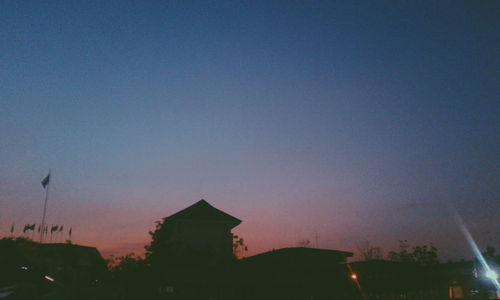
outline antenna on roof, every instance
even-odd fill
[[[315,239],[316,248],[319,248],[319,244],[318,239],[319,237],[316,230],[315,233],[315,237],[314,235]]]

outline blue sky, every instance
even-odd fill
[[[499,245],[498,156],[498,89],[495,79],[498,61],[495,42],[498,23],[493,15],[498,3],[485,1],[470,2],[452,1],[411,3],[390,1],[336,3],[317,1],[206,2],[198,1],[96,1],[32,2],[5,1],[0,4],[0,170],[0,232],[7,233],[11,223],[38,223],[44,193],[39,183],[50,167],[53,171],[48,221],[75,226],[76,241],[97,246],[106,253],[136,251],[148,241],[147,231],[153,228],[155,221],[189,205],[202,198],[245,221],[237,229],[254,253],[284,246],[292,246],[319,233],[322,247],[353,250],[365,240],[390,250],[400,238],[415,243],[435,242],[449,258],[470,255],[446,208],[451,201],[463,215],[481,244]]]

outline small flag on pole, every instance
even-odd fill
[[[11,235],[14,231],[15,223],[13,223],[11,227],[10,231]]]
[[[72,231],[72,226],[69,231],[69,236],[71,239]]]
[[[47,188],[45,187],[49,184],[50,180],[50,171],[49,174],[41,181],[41,185],[42,183],[43,188]]]

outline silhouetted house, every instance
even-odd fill
[[[287,248],[279,249],[260,254],[240,260],[237,269],[241,280],[237,294],[244,294],[251,299],[356,299],[356,290],[349,276],[349,271],[345,264],[347,258],[352,257],[353,253],[343,251],[324,249],[297,247],[299,248]]]
[[[0,260],[0,264],[4,266],[7,265],[11,267],[31,269],[41,272],[68,286],[86,285],[91,283],[102,276],[106,270],[106,263],[96,248],[70,244],[56,243],[44,244],[28,241],[19,241],[8,240],[0,242],[0,252],[5,261]]]
[[[320,269],[329,268],[346,262],[348,257],[352,257],[354,253],[343,251],[302,247],[293,247],[291,248],[283,248],[259,254],[240,260],[240,265],[245,268],[255,269],[278,270],[291,270]]]
[[[40,263],[49,275],[55,278],[59,278],[68,284],[79,285],[84,285],[92,283],[101,277],[107,270],[105,261],[95,247],[91,247],[71,244],[57,243],[41,244],[39,252],[37,256]]]
[[[163,227],[165,227],[164,242],[168,244],[170,253],[174,258],[183,259],[191,259],[203,264],[214,265],[232,260],[233,250],[231,229],[240,224],[240,220],[212,206],[206,201],[202,199],[194,204],[174,214],[164,218]]]

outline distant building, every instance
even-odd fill
[[[206,201],[202,199],[194,204],[174,214],[164,218],[159,238],[164,245],[172,259],[178,262],[187,261],[201,263],[205,265],[215,265],[232,259],[233,255],[233,238],[231,230],[242,222],[240,220],[212,206]]]
[[[241,280],[233,284],[233,288],[226,291],[230,294],[226,299],[237,299],[239,295],[246,295],[238,299],[283,299],[356,299],[356,290],[350,277],[349,271],[345,264],[348,258],[354,255],[350,252],[326,249],[295,247],[274,250],[243,259],[238,262],[235,270]]]
[[[0,253],[2,253],[2,257],[0,257],[0,265],[9,270],[23,268],[27,270],[32,269],[43,273],[68,286],[78,286],[91,284],[101,277],[106,271],[106,263],[96,248],[70,244],[57,243],[43,244],[25,240],[2,240],[0,243]]]
[[[241,260],[239,264],[248,268],[263,268],[267,270],[295,270],[318,269],[327,269],[333,266],[337,266],[341,263],[347,262],[347,258],[352,257],[354,253],[344,251],[302,247],[293,247],[289,248],[283,248],[255,255]]]
[[[89,284],[94,282],[102,276],[107,270],[105,261],[95,247],[91,247],[71,244],[55,243],[49,244],[40,244],[38,258],[41,264],[49,274],[53,274],[53,277],[63,279],[64,281],[73,285]]]

